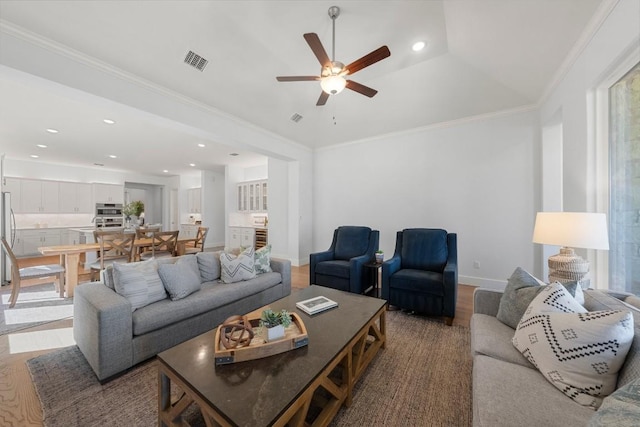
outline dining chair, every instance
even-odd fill
[[[151,251],[148,251],[140,253],[140,260],[146,260],[154,258],[172,257],[176,255],[177,245],[177,241],[179,232],[177,229],[176,231],[152,232],[152,236]]]
[[[65,268],[59,264],[45,265],[40,265],[22,268],[19,268],[18,261],[5,238],[1,238],[2,247],[9,258],[11,265],[11,279],[12,289],[9,301],[9,308],[13,308],[17,301],[21,286],[24,285],[53,282],[59,292],[60,297],[64,297],[64,278]]]
[[[127,263],[133,261],[135,233],[125,233],[121,231],[108,231],[96,230],[94,234],[96,241],[100,246],[98,259],[90,265],[91,275],[91,281],[96,281],[99,274],[106,267],[116,262]]]
[[[136,240],[147,239],[153,239],[153,233],[161,231],[161,226],[142,226],[137,228],[136,229]],[[138,246],[136,245],[134,249],[134,261],[141,259],[141,254],[148,251],[152,251],[152,246]]]
[[[187,246],[185,246],[185,254],[195,254],[199,252],[204,252],[204,246],[206,238],[209,228],[207,227],[198,227],[198,229],[195,241]]]

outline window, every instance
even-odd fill
[[[628,291],[640,296],[640,63],[635,66],[609,89],[609,215],[610,219],[609,288],[613,290]]]

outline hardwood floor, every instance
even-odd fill
[[[15,333],[0,336],[0,426],[17,426],[26,427],[43,425],[41,408],[25,362],[29,359],[52,351],[61,346],[70,345],[68,341],[73,319],[67,319],[19,331]],[[460,285],[458,295],[456,314],[454,324],[468,327],[472,312],[474,286]],[[300,267],[292,267],[292,286],[298,288],[308,287],[309,281],[309,270],[307,265]],[[42,349],[17,352],[15,348],[20,340],[40,345]]]

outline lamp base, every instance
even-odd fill
[[[557,282],[564,283],[574,281],[578,282],[580,286],[584,289],[589,287],[590,281],[588,277],[589,269],[589,262],[576,254],[574,249],[564,247],[560,249],[560,253],[552,256],[548,258],[549,274],[549,283]]]

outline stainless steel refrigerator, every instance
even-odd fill
[[[11,206],[11,193],[7,192],[2,192],[0,201],[1,205],[0,237],[4,237],[8,242],[10,247],[13,247],[15,240],[16,233],[15,232],[16,229],[15,216]],[[1,264],[2,278],[1,276],[2,285],[8,284],[11,278],[10,261],[4,250],[2,250]]]

